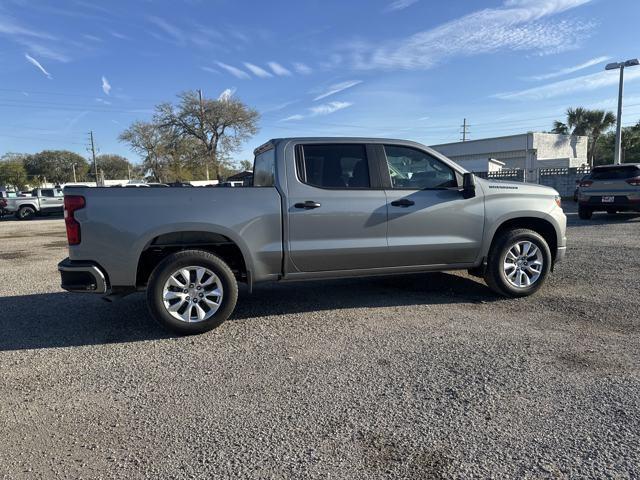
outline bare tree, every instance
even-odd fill
[[[221,157],[239,149],[240,145],[258,131],[257,123],[259,118],[259,113],[232,96],[221,99],[210,99],[202,98],[197,91],[188,91],[179,95],[180,101],[176,107],[169,103],[164,103],[156,107],[155,122],[163,128],[174,128],[180,135],[196,139],[202,147],[207,174],[211,165],[217,178],[220,174]]]
[[[146,171],[150,171],[154,179],[159,182],[162,182],[166,162],[165,155],[165,138],[161,129],[156,125],[150,122],[136,121],[119,136],[119,140],[130,145],[131,150],[139,154],[143,159],[143,167]]]

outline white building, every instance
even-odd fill
[[[523,134],[506,136],[435,145],[431,147],[443,154],[470,171],[491,171],[495,169],[490,160],[496,160],[504,163],[504,169],[527,169],[527,178],[536,177],[538,168],[563,167],[577,167],[587,164],[587,142],[589,137],[530,132]]]

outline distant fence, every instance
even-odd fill
[[[528,181],[551,187],[555,189],[564,197],[572,197],[576,187],[576,182],[589,173],[590,173],[590,167],[578,167],[576,168],[542,168],[532,172],[527,172],[521,169],[505,170],[486,172],[473,172],[476,176],[487,179],[509,181]]]

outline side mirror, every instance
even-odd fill
[[[476,187],[475,180],[475,176],[471,173],[468,172],[463,174],[463,184],[462,191],[464,199],[473,198],[475,195],[475,191]]]

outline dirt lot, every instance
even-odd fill
[[[568,255],[542,292],[532,298],[508,301],[494,296],[482,282],[462,274],[435,274],[258,287],[252,296],[242,290],[236,315],[218,330],[200,337],[178,338],[166,334],[148,317],[143,295],[132,295],[113,305],[92,296],[62,293],[55,264],[66,255],[63,220],[0,221],[0,478],[415,478],[490,477],[567,478],[585,477],[640,478],[640,215],[595,215],[592,221],[580,221],[571,211]]]

